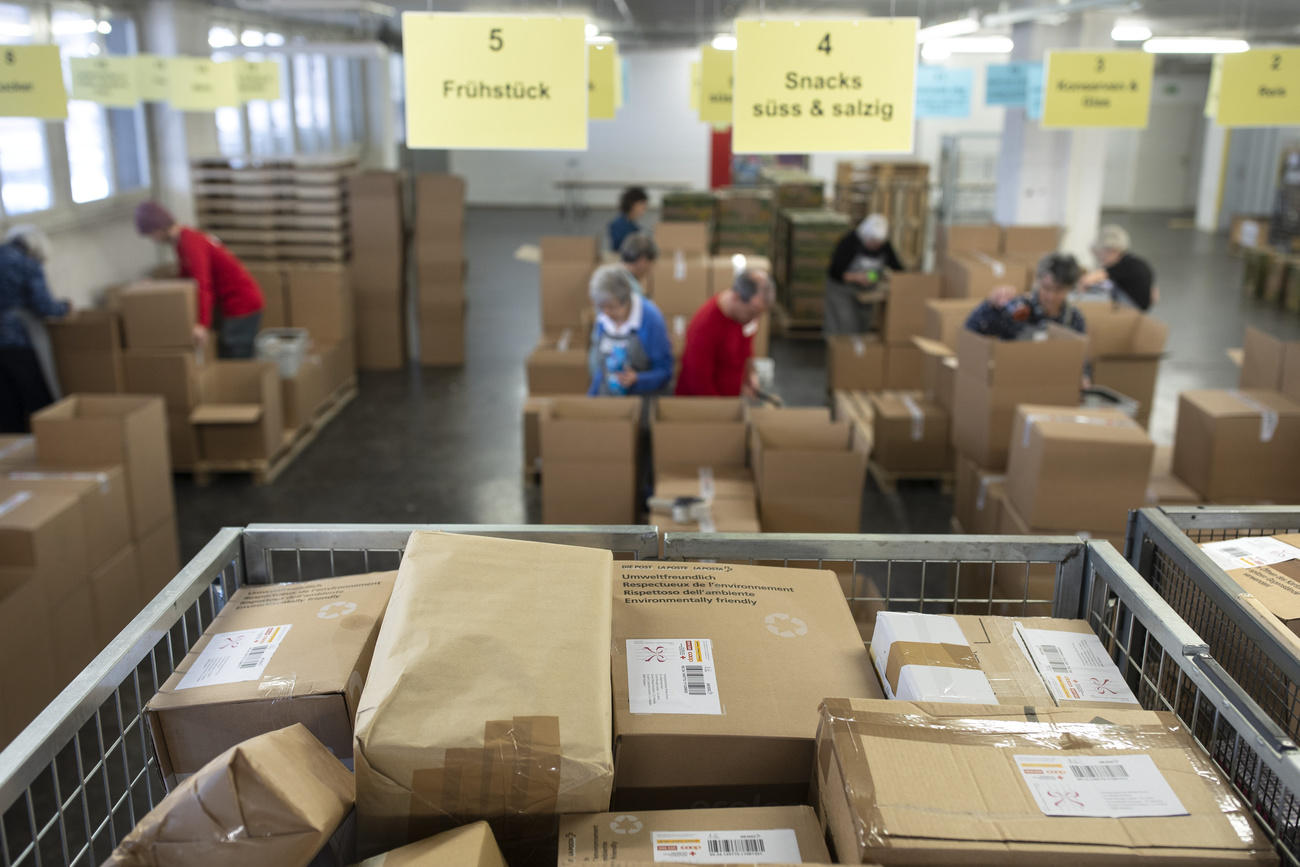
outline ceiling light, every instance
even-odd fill
[[[613,37],[606,35],[598,35],[598,36],[587,38],[586,43],[590,45],[604,45],[613,43],[614,41]]]
[[[599,28],[595,23],[587,22],[584,29],[586,38],[590,40],[599,35]]]
[[[1149,53],[1172,54],[1222,54],[1246,52],[1250,46],[1245,40],[1208,37],[1158,37],[1144,41],[1143,50]]]
[[[269,32],[265,34],[264,41],[265,46],[270,47],[279,47],[285,45],[285,39],[283,35],[275,32]]]
[[[978,18],[974,16],[970,16],[928,26],[917,31],[917,43],[924,44],[935,39],[961,36],[975,33],[980,27]]]
[[[1151,38],[1152,32],[1148,26],[1138,23],[1128,23],[1120,22],[1115,25],[1111,32],[1111,39],[1116,42],[1143,42]]]
[[[95,43],[91,43],[91,44],[87,46],[87,51],[88,55],[92,56],[96,56],[100,53],[100,49],[99,45]]]
[[[106,20],[98,22],[97,29],[101,35],[109,35],[112,31],[112,23]]]
[[[0,21],[0,38],[27,38],[32,36],[33,30],[30,25],[22,24],[11,22]]]
[[[234,32],[228,28],[224,27],[212,27],[209,31],[208,41],[211,48],[221,48],[232,47],[238,44],[239,41]]]
[[[256,30],[246,30],[241,34],[240,41],[243,46],[250,48],[257,48],[262,47],[265,43],[265,35],[262,31]]]
[[[922,55],[928,59],[942,59],[952,54],[1009,54],[1013,50],[1014,44],[1012,39],[1006,36],[966,36],[953,38],[931,40],[922,47]]]
[[[1088,11],[1118,7],[1133,10],[1141,6],[1136,0],[1068,0],[1057,5],[1033,7],[990,13],[983,17],[982,22],[985,27],[1009,26],[1019,23],[1034,22],[1061,23],[1061,16]]]
[[[728,51],[732,51],[736,50],[737,44],[736,36],[732,34],[720,33],[713,38],[711,44],[714,49]]]
[[[98,22],[93,19],[84,19],[62,20],[54,22],[51,28],[54,35],[62,36],[69,35],[80,35],[94,33],[98,31]]]

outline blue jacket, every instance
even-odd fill
[[[638,378],[630,394],[642,395],[660,392],[670,383],[674,370],[674,359],[668,331],[663,315],[652,301],[642,297],[642,319],[640,329],[634,333],[648,355],[650,367],[645,370],[637,370]],[[594,354],[598,354],[603,328],[599,319],[593,330],[591,343]],[[594,377],[589,387],[588,396],[599,395],[599,383]],[[597,365],[596,370],[597,376],[601,372]]]
[[[54,318],[68,315],[69,303],[56,300],[50,295],[42,265],[23,250],[18,243],[0,244],[0,348],[26,348],[32,345],[26,327],[13,311],[24,308],[39,317]]]
[[[624,240],[629,236],[640,231],[640,226],[623,214],[621,214],[608,224],[608,233],[612,252],[618,252]]]

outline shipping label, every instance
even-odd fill
[[[1270,537],[1248,537],[1205,544],[1200,547],[1214,563],[1226,571],[1238,569],[1270,565],[1291,560],[1300,560],[1300,549]]]
[[[1023,650],[1037,670],[1052,696],[1059,702],[1072,701],[1092,701],[1137,704],[1137,700],[1095,634],[1025,628],[1017,623],[1016,631]]]
[[[177,685],[176,690],[258,680],[292,626],[284,624],[215,634]]]
[[[722,715],[711,640],[696,638],[678,639],[639,639],[627,641],[629,709],[633,713]]]
[[[1032,796],[1042,812],[1049,816],[1121,818],[1178,816],[1189,814],[1149,755],[1100,756],[1014,755],[1014,760]]]
[[[655,831],[652,835],[655,862],[666,862],[708,864],[730,864],[738,862],[749,864],[780,863],[802,863],[795,832],[791,829],[769,829],[764,830],[698,831]]]

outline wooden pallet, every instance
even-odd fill
[[[796,339],[822,339],[823,319],[798,318],[792,317],[784,307],[778,303],[772,311],[772,328],[774,333],[780,336]]]
[[[313,443],[319,434],[358,394],[356,379],[352,377],[335,391],[322,405],[311,421],[294,430],[285,433],[283,444],[274,456],[268,459],[232,460],[220,461],[198,460],[191,471],[196,486],[203,487],[210,485],[213,476],[217,474],[250,474],[254,485],[265,485],[273,483],[284,470],[304,451]]]
[[[954,482],[954,473],[950,471],[938,471],[934,470],[893,472],[885,469],[873,460],[868,462],[868,473],[882,492],[891,495],[896,494],[898,482],[904,480],[923,480],[939,482],[942,493],[951,493]]]
[[[201,214],[264,214],[315,216],[341,216],[340,204],[336,201],[322,201],[291,199],[285,198],[271,199],[244,198],[232,196],[214,196],[196,198],[196,209]]]
[[[338,213],[317,215],[287,214],[246,214],[204,209],[197,214],[202,228],[216,232],[224,232],[232,230],[262,230],[268,232],[328,231],[345,232],[349,229],[349,220],[344,216]]]

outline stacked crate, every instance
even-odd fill
[[[416,257],[420,339],[419,351],[421,364],[427,366],[459,366],[464,363],[465,349],[464,327],[466,302],[464,282],[467,268],[464,251],[465,181],[457,176],[446,174],[418,174],[415,188],[416,205],[414,249]]]
[[[835,211],[816,209],[788,209],[780,212],[773,263],[782,305],[794,324],[820,324],[823,313],[826,273],[836,244],[850,226],[849,217]]]
[[[711,235],[715,221],[715,195],[709,191],[678,191],[665,193],[662,200],[661,219],[666,222],[701,222],[709,224]]]
[[[405,366],[407,357],[405,230],[404,177],[400,172],[369,171],[353,175],[349,184],[353,249],[351,274],[355,295],[356,331],[358,366],[364,370],[397,370]]]
[[[773,193],[769,190],[731,188],[717,192],[716,228],[714,234],[713,252],[722,255],[737,253],[751,254],[771,257],[772,251],[772,228],[775,211]]]
[[[929,168],[927,163],[842,161],[837,166],[834,208],[848,215],[856,223],[872,213],[881,213],[890,220],[891,241],[900,257],[909,268],[920,267],[925,251],[926,222],[928,213]]]

